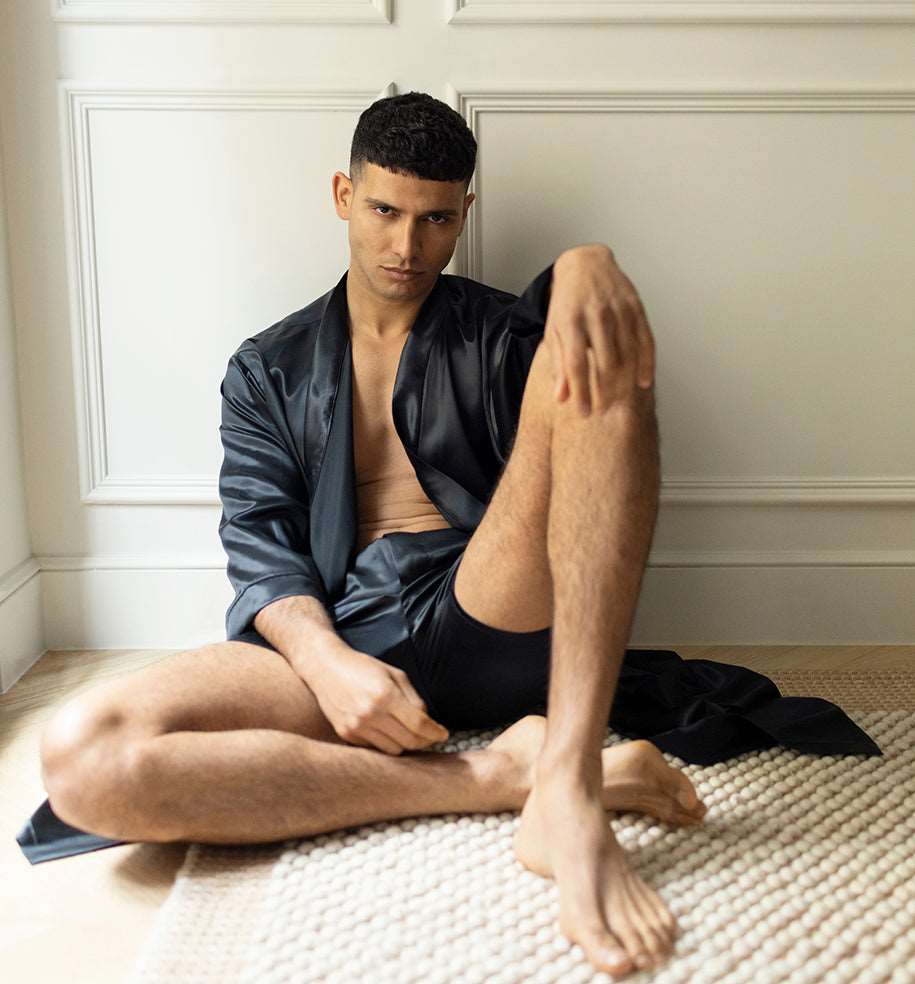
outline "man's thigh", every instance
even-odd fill
[[[345,743],[338,738],[309,687],[293,670],[284,657],[273,650],[241,641],[224,641],[173,654],[153,664],[99,684],[67,702],[53,717],[42,736],[42,763],[52,769],[56,761],[65,766],[91,744],[111,741],[116,749],[135,741],[175,731],[212,731],[263,728],[285,731],[322,740]]]
[[[553,586],[547,550],[547,527],[551,477],[550,454],[551,423],[548,399],[552,386],[552,374],[548,349],[542,341],[536,351],[527,377],[515,438],[508,460],[481,521],[467,544],[454,583],[454,593],[462,610],[487,626],[510,632],[530,632],[551,626],[553,616]]]

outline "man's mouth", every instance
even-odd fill
[[[407,280],[419,275],[420,271],[409,269],[405,269],[382,267],[382,269],[389,273],[393,278],[400,280]]]

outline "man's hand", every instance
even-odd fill
[[[417,750],[447,739],[449,732],[428,715],[425,704],[410,682],[405,672],[374,657],[350,647],[342,641],[310,668],[306,681],[338,736],[351,744],[374,748],[392,755],[400,755],[403,750]]]
[[[647,390],[653,384],[656,358],[654,341],[644,308],[633,284],[618,266],[610,248],[601,244],[590,244],[568,250],[556,258],[544,336],[556,371],[556,399],[562,403],[571,395],[583,416],[588,416],[593,408],[600,414],[617,401],[633,394],[636,386]]]

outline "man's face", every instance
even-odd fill
[[[351,255],[350,270],[371,293],[389,300],[407,300],[428,294],[438,275],[450,261],[474,194],[464,195],[465,183],[430,180],[395,173],[367,162],[355,187],[349,177],[338,171],[332,179],[336,213],[349,223],[348,235]],[[400,277],[390,274],[386,268],[416,271],[412,276]]]

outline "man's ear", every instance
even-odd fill
[[[341,171],[336,171],[332,179],[332,192],[335,209],[339,217],[345,220],[349,220],[354,193],[354,185],[350,178]]]
[[[458,234],[459,237],[462,233],[466,222],[466,219],[470,206],[475,199],[475,194],[471,193],[465,197],[460,228]]]

